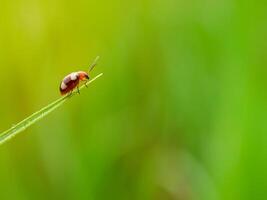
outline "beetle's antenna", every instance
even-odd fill
[[[91,72],[97,64],[98,59],[99,61],[100,56],[97,56],[93,62],[90,66],[89,68],[89,72]]]

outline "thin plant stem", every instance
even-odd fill
[[[0,145],[4,143],[29,127],[53,111],[64,103],[72,97],[78,93],[78,91],[76,90],[71,93],[64,96],[58,99],[34,113],[20,122],[15,125],[14,125],[9,129],[1,133],[0,134]],[[96,76],[92,79],[88,81],[79,88],[81,90],[80,91],[85,88],[86,88],[86,86],[90,84],[103,75],[103,73],[100,74]]]

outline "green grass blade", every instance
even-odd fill
[[[72,94],[64,96],[51,103],[45,107],[44,107],[40,110],[34,113],[30,116],[23,120],[17,124],[13,126],[9,129],[5,131],[0,134],[0,145],[4,143],[19,133],[23,131],[27,128],[47,115],[59,107],[69,99],[73,96],[77,94],[78,93],[76,90],[72,92]],[[90,84],[91,83],[103,75],[103,72],[87,82],[85,86],[85,84],[80,87],[80,91],[86,87],[86,85]]]

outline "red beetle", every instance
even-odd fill
[[[81,71],[77,71],[79,72],[74,72],[66,76],[65,77],[61,82],[60,85],[60,91],[61,95],[64,95],[70,93],[77,87],[78,94],[79,92],[79,85],[80,81],[87,81],[89,80],[89,76],[87,72]],[[100,58],[98,57],[97,57],[90,67],[88,72],[91,72],[92,70],[96,65],[97,61]]]

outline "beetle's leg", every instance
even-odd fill
[[[85,85],[88,89],[88,87],[87,83],[88,83],[86,80]]]
[[[77,89],[77,93],[80,94],[80,91],[78,86]]]
[[[68,94],[68,96],[71,96],[72,94],[72,89]]]

